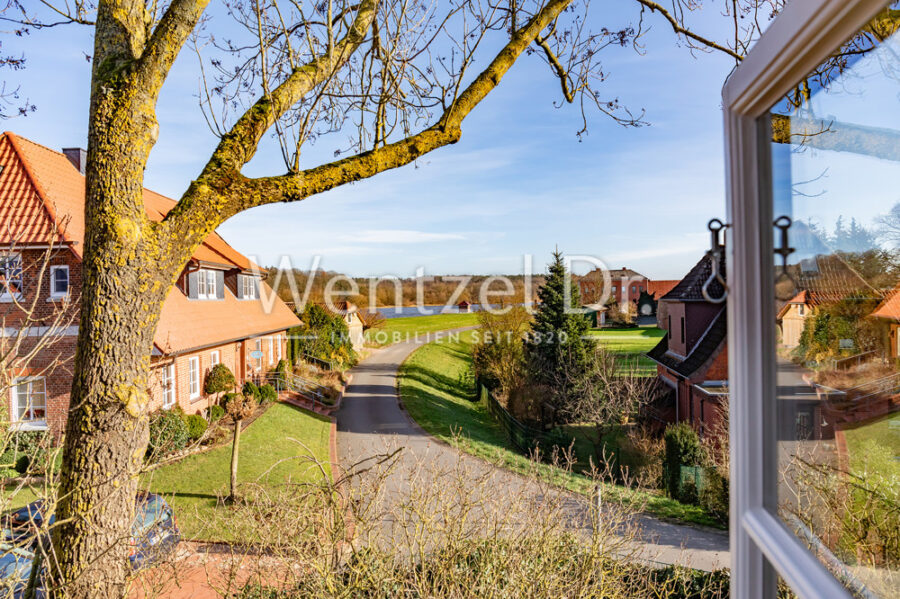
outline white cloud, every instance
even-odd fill
[[[463,240],[467,237],[458,233],[437,233],[411,230],[379,229],[372,229],[370,230],[364,230],[352,235],[342,236],[342,239],[359,243],[421,243],[437,241],[456,240]]]

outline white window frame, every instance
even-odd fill
[[[45,377],[41,376],[21,376],[13,379],[11,388],[12,412],[15,416],[14,421],[20,429],[42,430],[47,428],[47,381]],[[43,395],[43,402],[44,418],[23,418],[23,412],[20,408],[19,403],[19,386],[26,384],[30,385],[28,393],[29,399],[27,404],[33,411],[35,404],[32,399],[35,394],[31,389],[31,385],[37,381],[41,381],[43,385],[43,391],[36,395]]]
[[[50,299],[61,299],[65,298],[69,295],[69,291],[71,284],[69,266],[67,265],[55,265],[50,267]],[[56,290],[56,272],[66,272],[66,289],[63,293]]]
[[[173,362],[162,367],[161,383],[162,393],[162,405],[163,409],[168,409],[174,406],[177,402],[177,391],[176,387],[177,383],[175,364],[173,360]]]
[[[277,335],[276,338],[277,353],[277,357],[279,362],[283,359],[282,350],[282,340],[281,335]]]
[[[21,291],[24,286],[24,270],[21,253],[15,252],[8,253],[0,253],[0,274],[5,281],[7,270],[7,264],[12,261],[18,261],[18,276],[17,280],[19,284],[19,292],[15,294],[9,293],[8,289],[8,285],[4,284],[3,289],[0,293],[0,301],[11,302],[22,297]]]
[[[242,299],[249,299],[253,300],[257,299],[256,294],[255,278],[250,275],[241,275],[242,294]]]
[[[722,88],[725,121],[728,221],[733,225],[727,251],[730,290],[728,300],[728,342],[730,381],[730,445],[732,465],[730,499],[731,598],[736,599],[768,599],[776,597],[777,575],[781,576],[802,599],[849,598],[850,594],[782,523],[777,514],[776,401],[774,269],[770,129],[766,114],[803,77],[814,69],[888,3],[882,0],[811,0],[788,3]]]
[[[210,370],[216,365],[220,363],[220,353],[218,350],[210,351],[210,362],[209,366]]]
[[[189,375],[188,379],[189,387],[189,399],[194,400],[200,397],[201,394],[200,389],[200,359],[197,355],[189,358],[188,362],[189,368]]]
[[[274,344],[274,336],[269,336],[268,341],[268,359],[269,365],[273,365],[275,361],[274,359],[275,355]]]
[[[216,271],[211,269],[199,269],[197,272],[197,299],[217,299],[217,290]]]

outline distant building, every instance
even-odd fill
[[[364,328],[362,320],[359,315],[358,308],[355,304],[345,301],[335,303],[335,308],[338,314],[342,316],[347,325],[350,339],[352,346],[355,351],[360,351],[364,345]]]
[[[666,314],[658,323],[667,333],[647,355],[657,364],[660,387],[667,390],[655,404],[657,417],[668,422],[688,422],[701,432],[721,423],[721,413],[728,395],[728,374],[726,305],[709,303],[702,295],[702,287],[711,276],[711,262],[705,255],[690,272],[659,300],[659,312]],[[719,297],[725,292],[719,282],[713,281],[708,290],[711,297]],[[725,274],[724,251],[719,267],[719,273]]]
[[[457,306],[459,313],[467,313],[471,312],[471,303],[465,300],[460,301]]]

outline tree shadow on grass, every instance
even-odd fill
[[[469,399],[475,397],[475,390],[474,386],[458,378],[456,379],[431,369],[414,364],[406,364],[401,373],[402,378],[418,382],[424,385],[453,396]]]

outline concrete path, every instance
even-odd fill
[[[446,444],[433,439],[414,423],[400,407],[397,394],[397,376],[399,366],[410,353],[428,341],[434,340],[433,335],[429,340],[411,341],[390,346],[376,351],[352,370],[353,379],[345,394],[341,409],[336,413],[338,455],[341,465],[345,468],[375,454],[388,453],[402,447],[397,468],[384,480],[385,501],[410,501],[410,493],[416,494],[411,479],[420,487],[429,472],[459,470],[460,466],[472,474],[473,485],[493,495],[514,494],[537,505],[548,501],[548,491],[532,481],[512,472],[492,466],[487,462],[460,452]],[[669,564],[675,563],[701,569],[710,570],[729,566],[729,540],[727,532],[665,522],[649,516],[640,516],[639,521],[640,535],[638,552],[642,558]],[[588,532],[591,527],[587,500],[583,497],[559,491],[551,491],[557,500],[562,496],[570,518],[566,526]],[[473,495],[485,492],[472,490]]]

